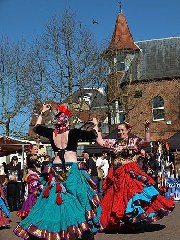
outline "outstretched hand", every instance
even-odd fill
[[[49,104],[45,104],[47,103],[43,104],[42,108],[42,112],[45,112],[51,109],[52,106]]]
[[[150,123],[149,120],[146,120],[144,124],[145,124],[145,128],[149,128],[150,127]]]

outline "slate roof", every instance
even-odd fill
[[[136,82],[137,81],[159,80],[164,79],[171,79],[180,77],[180,37],[173,37],[171,38],[167,38],[161,39],[151,40],[136,42],[141,50],[140,52],[136,54],[132,64],[132,81]],[[127,71],[122,80],[122,84],[129,80],[129,71]]]

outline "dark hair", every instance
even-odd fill
[[[89,154],[89,152],[85,151],[83,151],[82,154]]]
[[[4,173],[7,174],[8,172],[7,168],[7,164],[4,162],[2,162],[3,167],[4,169]]]
[[[104,155],[102,154],[109,153],[105,150],[102,150],[101,154]]]
[[[40,167],[41,165],[41,163],[38,159],[38,157],[36,160],[32,160],[31,158],[32,154],[28,154],[26,160],[26,164],[28,169],[31,169],[36,167]]]
[[[117,155],[112,151],[110,151],[110,156],[112,160],[115,160],[117,157]]]
[[[13,156],[11,160],[18,160],[18,157],[17,156]]]
[[[39,146],[35,143],[36,144],[31,144],[30,146],[30,150],[32,150],[34,146],[38,146],[37,147]]]

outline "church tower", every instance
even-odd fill
[[[109,69],[107,85],[107,95],[111,110],[109,111],[114,113],[114,116],[111,116],[111,124],[116,124],[124,120],[123,111],[122,106],[125,106],[125,97],[123,97],[127,94],[123,91],[121,84],[124,77],[127,71],[129,71],[133,61],[135,57],[140,51],[139,47],[135,44],[124,15],[121,9],[119,14],[118,14],[116,22],[110,43],[108,47],[104,53],[104,57],[109,64]],[[131,80],[129,78],[129,83]]]

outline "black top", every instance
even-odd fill
[[[89,175],[94,176],[98,176],[97,167],[96,166],[96,162],[91,158],[90,157],[87,161],[86,165],[89,171],[90,168],[91,170],[91,174]]]
[[[6,167],[7,178],[8,177],[10,176],[8,175],[13,175],[11,174],[16,175],[17,175],[17,177],[18,179],[16,180],[21,181],[22,179],[22,174],[23,176],[21,169],[20,163],[18,163],[15,167],[11,161]]]
[[[78,141],[95,141],[97,135],[95,130],[88,131],[86,130],[78,129],[74,128],[69,130],[68,141],[67,146],[65,149],[65,150],[70,151],[75,151],[76,153]],[[53,139],[53,133],[54,129],[50,128],[45,127],[47,126],[42,125],[38,124],[40,125],[36,125],[33,129],[34,132],[41,136],[48,138],[50,142],[54,152],[56,152],[59,150],[55,145]]]
[[[31,159],[32,156],[34,156],[30,153],[28,153],[26,158],[27,166],[28,169],[33,169],[37,167],[37,168],[41,168],[41,163],[38,159],[38,155],[36,159]]]

